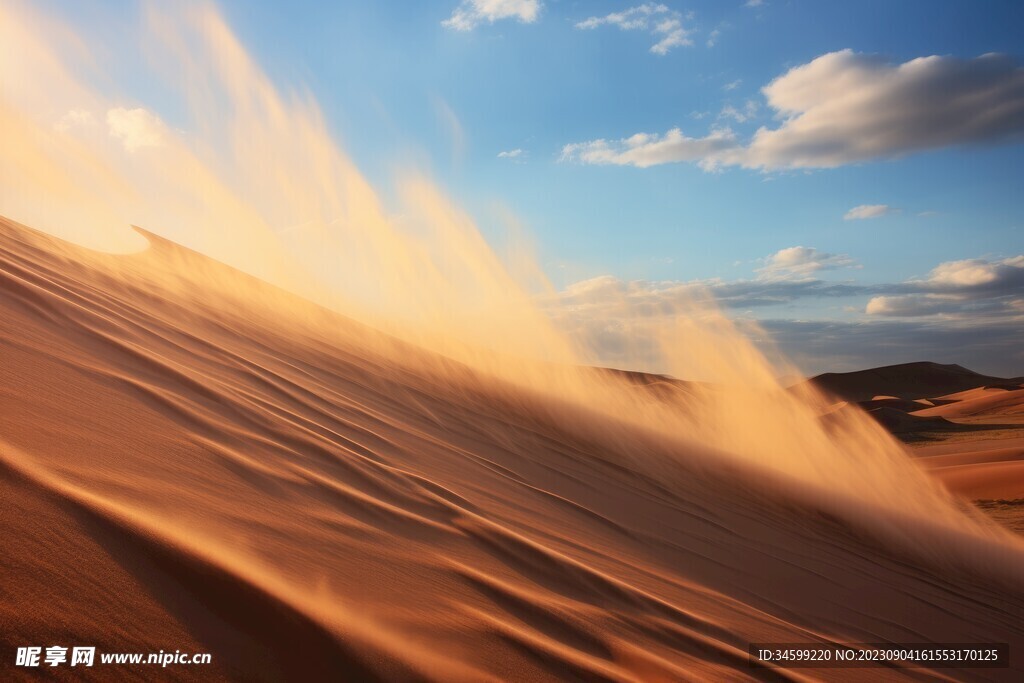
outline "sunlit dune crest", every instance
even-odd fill
[[[646,382],[592,367],[601,362],[557,328],[536,302],[539,269],[496,254],[469,216],[424,176],[410,173],[395,183],[399,206],[389,206],[332,140],[311,95],[281,95],[212,7],[148,8],[142,41],[184,114],[173,121],[95,83],[72,53],[90,54],[88,39],[14,4],[0,8],[0,188],[0,345],[4,349],[0,441],[9,556],[20,562],[15,599],[0,606],[8,645],[37,641],[58,621],[68,636],[114,650],[177,647],[218,653],[218,675],[249,680],[344,673],[361,680],[537,680],[562,676],[615,681],[765,677],[782,673],[749,667],[748,642],[916,640],[1023,644],[1022,542],[949,493],[862,409],[838,410],[812,385],[788,391],[775,380],[780,373],[712,303],[697,296],[662,328],[643,328],[670,375],[700,382]],[[62,600],[20,602],[59,587]],[[50,532],[61,535],[59,547],[39,543]],[[923,406],[919,416],[950,412]]]

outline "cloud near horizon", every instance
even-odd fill
[[[597,304],[602,305],[609,295],[626,295],[629,301],[643,303],[635,311],[644,312],[671,310],[665,305],[684,297],[688,299],[709,295],[721,305],[730,308],[744,308],[775,305],[806,298],[871,297],[864,311],[869,315],[914,317],[945,312],[1024,315],[1024,255],[994,260],[978,258],[939,263],[926,278],[895,283],[863,284],[848,281],[832,282],[815,277],[819,272],[861,267],[852,257],[844,254],[832,254],[810,247],[797,246],[783,249],[761,260],[765,265],[755,270],[756,277],[752,279],[725,280],[718,278],[698,280],[624,281],[608,274],[573,283],[547,300],[575,306]],[[909,305],[914,301],[921,301],[919,309]]]
[[[769,348],[772,341],[806,368],[837,370],[924,359],[952,362],[972,361],[991,370],[996,359],[1008,359],[1024,364],[1024,347],[1019,346],[1019,331],[1024,323],[1024,255],[1000,259],[969,259],[940,263],[923,279],[870,285],[822,280],[814,276],[819,272],[858,266],[851,257],[799,246],[783,249],[765,258],[754,279],[661,280],[623,280],[608,274],[577,282],[538,301],[557,324],[604,363],[651,369],[658,368],[657,347],[636,337],[657,332],[678,314],[712,300],[739,320],[754,322],[751,309],[777,307],[802,299],[834,300],[870,298],[866,306],[851,308],[864,313],[851,319],[806,321],[759,317],[758,326],[770,334],[759,342]],[[947,346],[935,339],[957,339],[957,345]],[[983,337],[996,334],[998,342]],[[885,347],[897,355],[885,355]]]
[[[889,317],[923,317],[928,316],[963,317],[1024,317],[1024,254],[999,260],[967,259],[942,263],[933,269],[926,279],[913,280],[891,287],[893,294],[873,297],[868,303],[865,310],[869,315]]]
[[[921,57],[898,65],[850,49],[825,54],[778,77],[762,89],[767,103],[781,122],[776,128],[760,127],[748,141],[743,143],[731,129],[714,129],[704,137],[689,137],[676,127],[663,136],[641,133],[615,141],[600,140],[564,145],[561,159],[588,164],[611,164],[643,167],[676,162],[695,162],[707,170],[728,166],[765,170],[804,168],[831,168],[863,161],[895,158],[916,152],[955,146],[991,144],[1024,139],[1024,69],[1006,55],[988,54],[966,60],[948,56]]]
[[[842,372],[907,362],[928,361],[959,364],[984,374],[1006,377],[1024,376],[1024,347],[1020,343],[1020,322],[1015,320],[965,321],[950,321],[929,319],[846,321],[761,319],[757,325],[778,348],[809,376],[826,372]]]
[[[453,12],[449,18],[441,22],[444,27],[459,31],[470,31],[482,22],[491,24],[504,19],[516,19],[523,23],[532,23],[537,20],[541,7],[540,0],[464,0]]]

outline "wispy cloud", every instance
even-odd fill
[[[683,26],[683,15],[663,4],[645,3],[622,11],[602,16],[593,16],[575,24],[577,29],[589,30],[604,26],[614,26],[622,30],[631,31],[635,30],[648,32],[657,39],[650,49],[654,54],[665,55],[674,47],[694,45],[691,36],[693,31]]]
[[[881,204],[875,205],[860,205],[852,208],[845,213],[843,217],[844,220],[861,220],[877,218],[899,211],[891,206]]]
[[[603,25],[609,25],[616,26],[623,30],[648,30],[651,17],[668,14],[672,11],[664,4],[646,3],[619,12],[615,12],[604,16],[593,16],[574,24],[579,29],[593,29]]]
[[[506,151],[502,151],[497,154],[498,159],[499,158],[518,159],[524,156],[525,152],[521,149],[517,148],[515,149]]]
[[[871,289],[846,282],[828,282],[818,279],[778,279],[766,278],[733,280],[713,279],[685,281],[656,281],[640,280],[626,281],[606,275],[573,284],[558,294],[557,299],[561,304],[573,306],[577,310],[582,306],[602,307],[609,304],[605,296],[610,293],[620,294],[628,293],[631,304],[630,315],[646,315],[673,310],[682,302],[692,299],[696,294],[708,293],[722,306],[735,309],[743,309],[777,305],[808,298],[846,298],[865,295]]]
[[[807,279],[818,271],[857,267],[856,261],[846,254],[833,254],[821,251],[813,247],[795,246],[780,250],[766,259],[764,266],[757,271],[760,279],[769,280],[796,279],[795,280]]]
[[[895,317],[918,317],[943,313],[948,318],[1011,316],[1024,318],[1024,255],[997,260],[971,259],[941,263],[925,278],[901,282],[865,285],[850,281],[826,281],[817,276],[825,271],[859,267],[855,260],[844,254],[832,254],[808,247],[789,247],[763,259],[765,265],[755,271],[756,278],[729,280],[720,279],[647,281],[643,280],[626,281],[607,275],[574,283],[551,299],[565,305],[601,308],[608,304],[608,295],[628,293],[630,301],[639,305],[630,313],[643,315],[664,311],[699,292],[710,293],[723,307],[740,309],[777,305],[804,299],[871,297],[866,309],[853,308],[872,316]]]
[[[565,145],[561,151],[560,161],[575,161],[586,164],[601,164],[630,165],[642,168],[671,162],[690,161],[711,165],[720,153],[737,148],[738,142],[732,130],[725,128],[715,129],[707,136],[696,138],[686,137],[679,128],[675,128],[662,136],[639,133],[625,139],[608,141],[602,139]]]
[[[1009,57],[989,54],[969,60],[936,56],[920,58],[893,65],[876,56],[845,50],[824,55],[793,69],[762,89],[768,105],[783,122],[776,128],[761,127],[747,143],[718,129],[694,138],[675,128],[665,135],[638,134],[609,143],[603,140],[566,145],[562,157],[588,163],[636,165],[642,167],[663,163],[697,162],[707,169],[733,165],[756,169],[829,168],[863,161],[894,158],[919,151],[966,145],[986,145],[1019,139],[1024,133],[1024,69]],[[596,146],[601,154],[583,154]],[[694,149],[703,149],[704,153],[695,156]]]
[[[780,250],[760,261],[765,265],[755,270],[756,277],[752,279],[725,280],[718,278],[686,281],[672,280],[651,281],[645,280],[626,281],[609,275],[599,276],[572,284],[559,293],[545,297],[546,306],[569,307],[578,312],[589,310],[604,315],[625,302],[630,316],[666,315],[678,310],[688,302],[709,294],[721,305],[728,308],[741,309],[782,304],[803,298],[846,298],[876,293],[873,288],[848,282],[827,282],[813,276],[825,271],[859,267],[857,263],[847,255],[827,253],[814,248],[798,246]]]
[[[453,12],[449,18],[441,22],[444,27],[459,31],[470,31],[483,22],[490,24],[503,19],[515,19],[524,23],[533,23],[539,16],[541,8],[540,0],[464,0]]]
[[[739,123],[744,123],[752,119],[757,115],[759,108],[758,103],[754,100],[747,100],[740,109],[731,104],[725,105],[717,117],[720,119],[731,119]]]
[[[1019,342],[1021,325],[1024,321],[1024,255],[1001,259],[967,259],[939,264],[926,278],[896,283],[866,285],[848,281],[824,281],[817,276],[824,271],[857,267],[851,257],[807,247],[790,247],[767,257],[755,278],[732,280],[624,280],[608,275],[586,279],[540,299],[540,304],[552,319],[604,363],[657,368],[659,360],[657,345],[644,346],[644,334],[654,331],[709,295],[738,319],[750,319],[755,309],[770,310],[801,300],[839,301],[871,297],[868,306],[845,306],[848,315],[857,316],[847,320],[791,320],[767,317],[757,323],[780,348],[809,371],[854,369],[875,365],[925,359],[965,363],[1000,374],[1018,375],[1024,367],[1024,349]],[[1015,370],[995,370],[996,363],[1019,363]]]

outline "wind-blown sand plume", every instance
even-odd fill
[[[499,390],[487,376],[452,361],[444,384],[426,353],[396,341],[385,355],[380,334],[293,298],[287,310],[217,291],[162,290],[147,275],[203,258],[157,239],[143,254],[117,257],[86,252],[5,222],[2,231],[3,337],[2,447],[10,576],[19,577],[3,612],[7,644],[37,640],[58,622],[67,638],[117,649],[177,648],[216,652],[219,673],[265,679],[341,671],[363,678],[526,679],[566,676],[630,680],[776,676],[777,672],[747,668],[747,641],[840,640],[1007,640],[1020,646],[1021,585],[996,565],[1019,566],[1020,547],[917,521],[915,528],[979,558],[944,561],[871,538],[870,525],[825,513],[812,497],[729,460],[712,461],[623,422],[528,391]],[[654,478],[641,462],[668,454],[678,467],[672,480]],[[235,291],[274,289],[208,262]]]
[[[0,30],[25,51],[16,68],[1,61],[3,134],[1,213],[116,255],[86,249],[5,220],[0,221],[0,443],[7,567],[18,582],[0,608],[6,646],[61,637],[112,651],[176,649],[214,652],[218,675],[244,679],[319,678],[471,680],[801,678],[787,672],[749,667],[748,642],[869,641],[1023,642],[1022,543],[957,501],[861,410],[842,411],[822,420],[828,402],[812,386],[785,392],[762,355],[708,301],[670,312],[663,328],[638,327],[672,373],[704,382],[637,384],[629,375],[586,367],[596,359],[558,331],[464,213],[421,176],[398,184],[404,216],[397,218],[329,137],[311,99],[281,97],[215,12],[199,4],[167,17],[152,9],[147,21],[154,50],[188,81],[186,133],[104,94],[49,48],[54,30],[24,9],[0,8]],[[150,128],[102,136],[82,114],[63,119],[75,101]],[[52,87],[9,75],[19,68],[55,76]],[[934,671],[892,671],[889,675],[930,676]],[[155,232],[128,232],[131,220]]]

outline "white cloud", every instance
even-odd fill
[[[622,280],[608,274],[575,283],[558,292],[540,297],[539,304],[556,323],[608,365],[637,363],[659,369],[659,350],[649,339],[664,322],[712,296],[724,310],[732,310],[745,319],[756,309],[779,311],[796,300],[816,299],[838,301],[871,296],[869,304],[843,308],[849,315],[867,311],[868,318],[847,321],[767,319],[760,323],[786,352],[803,362],[812,356],[827,363],[820,369],[835,370],[844,356],[874,361],[854,360],[854,368],[929,358],[949,358],[958,363],[977,358],[987,363],[1024,362],[1024,350],[1020,345],[1020,331],[1024,316],[1024,255],[1001,259],[968,259],[940,264],[924,279],[892,284],[864,285],[846,281],[826,281],[814,277],[819,271],[856,266],[851,258],[804,247],[790,247],[767,258],[756,279],[678,281]]]
[[[738,109],[734,106],[730,104],[723,107],[718,117],[719,119],[728,118],[740,123],[746,122],[754,118],[757,114],[759,107],[758,103],[753,100],[747,100],[742,109]]]
[[[877,218],[896,212],[897,210],[890,206],[881,204],[875,205],[860,205],[853,208],[846,212],[843,217],[844,220],[861,220]]]
[[[969,259],[944,263],[934,268],[926,279],[887,284],[865,285],[847,281],[825,281],[814,276],[823,271],[860,267],[850,256],[823,252],[814,248],[798,246],[782,249],[761,261],[766,265],[756,271],[756,279],[725,280],[717,278],[701,280],[624,281],[608,274],[575,283],[545,301],[578,311],[620,304],[623,297],[630,302],[630,315],[652,315],[668,311],[702,293],[709,293],[724,307],[738,309],[776,305],[807,298],[845,298],[871,296],[866,312],[871,315],[892,316],[917,316],[953,312],[991,316],[998,313],[1024,317],[1024,255],[999,260]]]
[[[706,40],[706,46],[709,48],[714,47],[717,41],[721,34],[721,30],[716,28],[711,31],[708,35],[708,37]]]
[[[762,89],[768,105],[782,122],[775,128],[761,127],[746,144],[733,137],[731,145],[710,144],[705,155],[695,159],[686,147],[677,154],[657,154],[658,163],[697,161],[706,169],[730,165],[769,170],[788,168],[830,168],[863,161],[894,158],[919,151],[954,146],[990,144],[1024,139],[1024,70],[1008,57],[991,54],[968,60],[934,56],[892,65],[877,57],[845,50],[824,55],[787,72]],[[649,166],[652,156],[634,146],[616,150],[643,164],[604,155],[589,163],[631,163]],[[672,137],[689,140],[705,140],[722,136],[690,137],[674,128]],[[593,143],[576,143],[570,147],[582,149]],[[661,138],[647,135],[653,145]]]
[[[575,311],[619,305],[623,299],[629,302],[630,315],[658,315],[670,312],[685,303],[706,294],[710,294],[725,307],[742,308],[785,303],[798,298],[813,297],[837,298],[863,295],[872,290],[863,286],[842,282],[827,282],[809,277],[819,271],[858,267],[854,260],[846,255],[829,254],[813,248],[798,246],[780,250],[760,261],[766,264],[757,271],[757,279],[724,280],[717,278],[687,281],[673,280],[655,281],[639,280],[625,281],[610,275],[600,276],[574,283],[552,297],[544,299],[548,303],[557,302],[558,306],[570,307]],[[658,259],[668,263],[673,259]],[[738,260],[733,266],[743,265]]]
[[[508,19],[516,19],[524,23],[532,23],[538,18],[541,7],[540,0],[465,0],[453,11],[452,16],[441,22],[443,26],[460,31],[467,31],[471,30],[481,23],[493,23],[499,20]]]
[[[734,90],[739,87],[742,83],[742,79],[737,79],[733,81],[724,85],[722,90],[729,91]]]
[[[792,70],[763,89],[770,105],[786,118],[782,126],[774,130],[760,129],[750,145],[744,165],[762,167],[829,167],[878,158],[890,158],[915,151],[963,144],[996,142],[1024,134],[1024,70],[1007,57],[989,54],[970,60],[934,56],[915,59],[895,66],[876,57],[845,50],[823,56]]]
[[[612,13],[602,17],[593,16],[574,25],[579,29],[593,29],[603,25],[613,25],[625,30],[646,30],[649,26],[649,20],[651,16],[668,14],[672,11],[664,4],[646,3],[641,5],[627,9],[621,12]]]
[[[982,259],[967,259],[942,263],[931,271],[930,278],[925,282],[940,287],[970,288],[996,284],[1004,284],[1024,278],[1024,255],[994,261]]]
[[[121,108],[113,108],[107,111],[106,119],[110,136],[120,140],[127,151],[132,152],[144,147],[157,147],[163,145],[166,133],[166,126],[156,115],[142,108],[129,109]]]
[[[511,150],[498,152],[497,157],[500,158],[510,158],[512,159],[519,158],[524,155],[524,151],[518,148]]]
[[[832,254],[820,251],[812,247],[795,246],[780,250],[767,258],[765,266],[757,270],[759,278],[765,280],[779,280],[783,279],[802,280],[821,270],[856,267],[856,263],[849,255],[839,254]]]
[[[563,147],[560,159],[564,161],[576,161],[587,164],[631,165],[641,168],[676,161],[690,161],[703,162],[715,158],[719,151],[734,148],[737,143],[734,133],[728,128],[718,129],[703,138],[691,138],[684,135],[677,127],[662,136],[640,133],[625,139],[616,141],[597,140],[583,143],[570,144]]]
[[[692,30],[682,26],[682,15],[663,4],[645,3],[628,9],[603,16],[593,16],[575,24],[577,29],[588,30],[595,29],[601,26],[615,26],[622,30],[638,30],[648,32],[658,40],[649,50],[655,54],[666,55],[673,47],[694,45],[691,38]]]
[[[658,23],[655,27],[654,32],[663,36],[657,43],[650,48],[651,52],[661,55],[666,55],[673,47],[682,46],[689,46],[693,45],[693,41],[688,37],[692,31],[683,28],[681,22],[677,19],[670,19]]]
[[[763,0],[748,0],[744,5],[745,7],[752,8],[763,6],[764,2]]]
[[[665,362],[664,349],[657,343],[678,313],[694,314],[694,303],[703,301],[703,293],[710,293],[723,306],[734,311],[733,319],[742,327],[751,321],[747,306],[775,306],[803,297],[841,297],[860,294],[859,288],[813,281],[707,281],[693,282],[624,281],[607,275],[578,283],[539,302],[557,326],[593,354],[596,362],[605,366],[644,369],[657,372],[672,371],[672,364]],[[771,352],[780,350],[811,374],[826,371],[840,371],[926,359],[941,362],[967,364],[970,368],[1004,376],[1019,375],[1024,364],[1024,351],[1020,344],[1020,322],[1024,309],[1024,297],[1017,318],[923,317],[903,319],[874,315],[862,320],[800,320],[758,316],[757,329],[762,332],[751,339]],[[787,309],[775,308],[776,316]]]
[[[870,315],[901,317],[912,317],[938,315],[955,316],[1021,316],[1024,312],[1024,255],[996,260],[976,258],[945,262],[935,267],[926,279],[912,280],[889,288],[894,295],[876,296],[869,301],[864,311]]]

